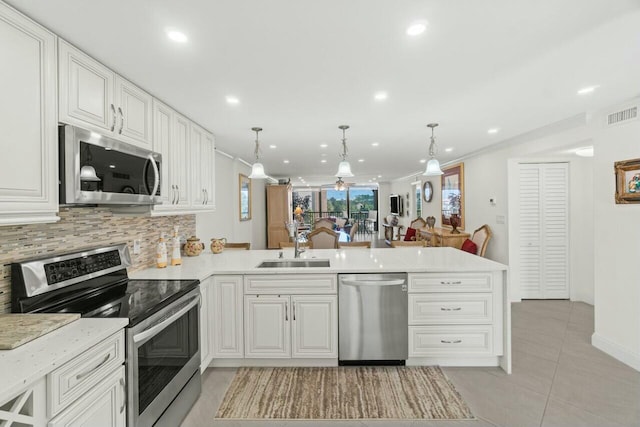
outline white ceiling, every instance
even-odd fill
[[[11,4],[215,133],[217,148],[252,163],[255,137],[250,128],[261,125],[261,159],[269,176],[290,177],[296,185],[300,176],[313,185],[335,182],[341,135],[338,125],[348,124],[347,139],[354,177],[347,181],[365,183],[381,174],[383,182],[424,170],[419,160],[427,157],[429,122],[440,122],[436,135],[441,163],[560,120],[640,95],[640,0],[451,0],[447,1],[371,0],[190,0],[186,1],[164,0],[7,0]],[[416,38],[405,35],[407,26],[420,18],[428,21],[427,31]],[[180,45],[165,38],[166,27],[175,27],[187,34],[190,42]],[[594,94],[579,96],[576,90],[589,85],[600,85]],[[373,99],[376,91],[387,91],[388,99],[382,102]],[[225,95],[238,96],[239,105],[226,104]],[[488,128],[499,127],[501,132],[489,136]]]

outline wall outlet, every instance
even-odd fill
[[[489,198],[489,202],[491,206],[496,206],[497,200],[496,202],[496,197],[494,196]]]
[[[139,239],[135,239],[134,241],[133,248],[133,254],[136,255],[140,254],[141,252],[141,242]]]

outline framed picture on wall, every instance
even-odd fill
[[[454,216],[453,220],[458,222],[457,227],[464,230],[464,163],[459,163],[443,169],[443,174],[441,178],[442,204],[442,224],[445,226],[452,226],[452,216]]]
[[[640,159],[632,159],[623,161],[615,162],[614,166],[616,178],[616,189],[615,198],[616,204],[640,203]]]
[[[246,221],[251,219],[251,179],[244,175],[239,173],[239,217],[240,221]]]

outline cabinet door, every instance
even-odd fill
[[[191,122],[190,130],[191,166],[191,182],[190,199],[192,207],[197,208],[204,208],[205,193],[203,183],[203,165],[207,163],[203,159],[205,156],[204,152],[205,146],[204,131],[198,126]]]
[[[175,191],[177,191],[176,200],[176,204],[182,207],[188,207],[190,203],[189,199],[191,159],[192,148],[190,142],[190,123],[188,119],[183,116],[178,114],[174,114],[174,139],[170,147],[171,177],[171,185],[175,185]]]
[[[59,39],[59,121],[95,130],[113,132],[116,128],[116,106],[113,98],[114,92],[115,75],[112,71],[63,40]]]
[[[295,295],[291,297],[292,311],[292,358],[334,358],[338,357],[337,346],[338,327],[337,322],[337,296],[333,295],[320,296],[314,295]]]
[[[245,296],[245,312],[246,316],[245,339],[245,358],[290,358],[290,329],[289,296],[263,295],[255,296]]]
[[[174,202],[177,195],[173,181],[173,166],[171,160],[171,155],[170,148],[174,140],[174,123],[173,110],[161,102],[153,100],[153,121],[154,125],[153,142],[153,151],[160,153],[162,155],[161,174],[160,186],[161,192],[161,204],[171,206]]]
[[[212,355],[211,351],[212,345],[211,337],[212,333],[212,327],[213,307],[212,302],[213,286],[214,282],[212,276],[202,281],[200,285],[201,304],[200,311],[200,343],[201,365],[201,371],[204,371],[211,361]]]
[[[214,358],[242,358],[244,354],[243,349],[243,290],[242,286],[243,282],[242,276],[215,276],[213,290],[213,304],[210,310],[213,316],[213,325],[210,336],[213,342],[212,350]]]
[[[151,149],[152,143],[152,97],[141,89],[120,76],[116,76],[115,93],[115,104],[118,117],[116,128],[114,130],[116,136],[130,143],[146,149]]]
[[[213,135],[207,132],[204,135],[205,149],[204,164],[202,165],[204,174],[203,185],[205,192],[205,206],[210,210],[215,208],[215,143]]]
[[[46,377],[42,377],[34,383],[22,390],[12,390],[13,395],[4,400],[0,400],[0,426],[31,427],[39,427],[45,425],[47,418],[47,390]]]
[[[2,61],[0,68],[0,120],[4,150],[0,159],[0,225],[56,221],[58,177],[57,165],[56,68],[56,39],[54,35],[4,4],[0,2],[0,57]]]
[[[92,427],[99,426],[122,427],[126,427],[125,374],[124,366],[121,366],[88,394],[71,405],[60,414],[48,423],[48,427],[70,427],[81,426]]]

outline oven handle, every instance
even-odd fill
[[[160,331],[168,326],[186,313],[200,302],[200,295],[195,295],[189,299],[189,300],[173,310],[173,314],[170,314],[158,323],[153,325],[141,332],[133,336],[133,342],[137,344],[147,340],[155,335]]]

